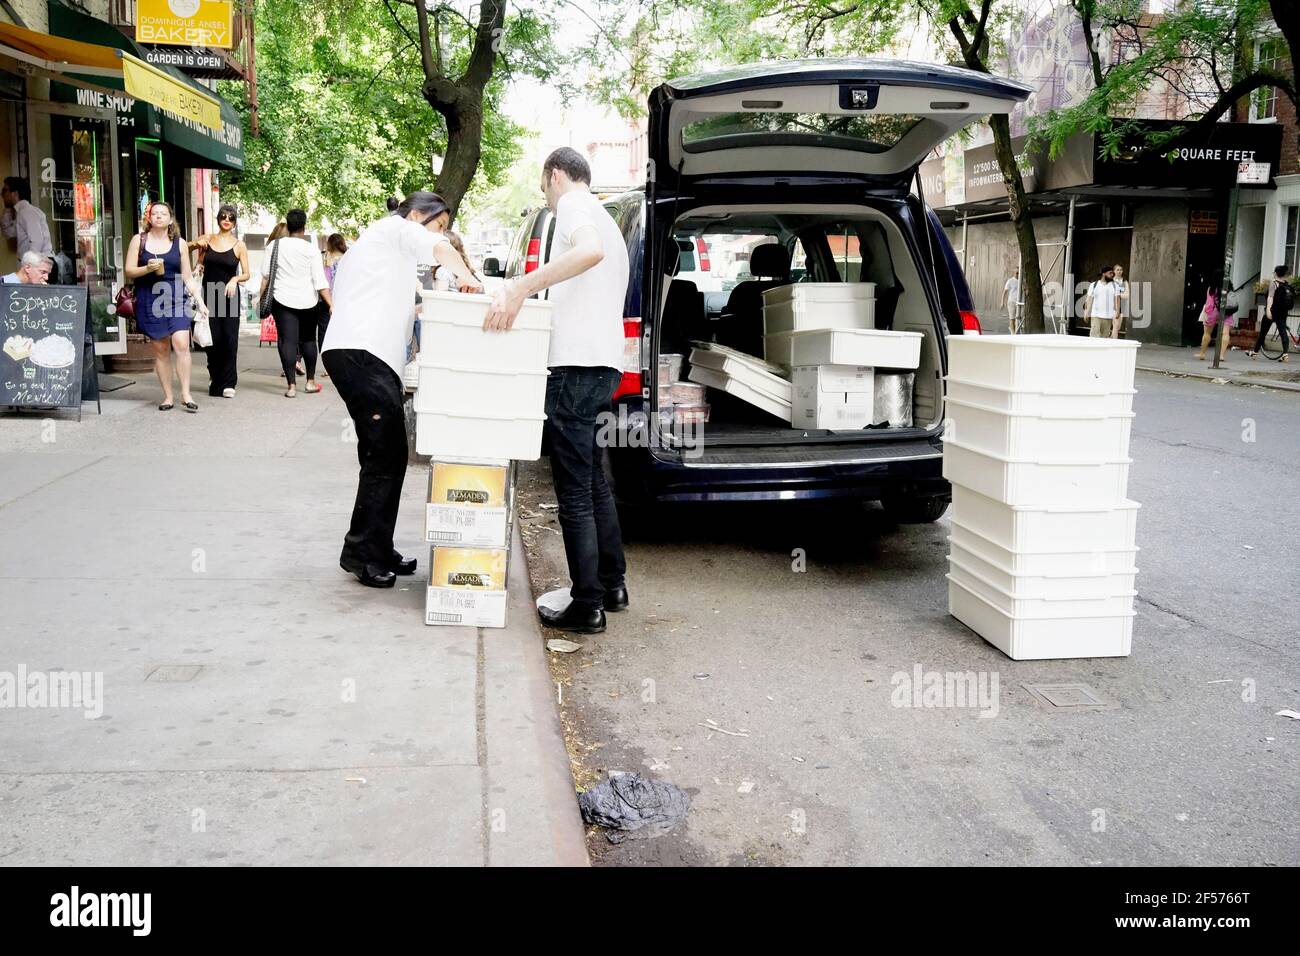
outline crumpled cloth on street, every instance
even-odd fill
[[[666,832],[686,817],[691,798],[684,790],[670,783],[644,778],[634,773],[613,775],[601,784],[579,796],[579,805],[584,821],[614,830],[635,831],[650,826],[656,835]]]

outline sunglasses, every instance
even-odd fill
[[[235,217],[227,214],[222,215],[218,216],[218,222],[235,222]]]

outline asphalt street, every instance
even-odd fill
[[[1300,574],[1295,476],[1300,457],[1300,397],[1287,393],[1139,373],[1129,495],[1140,503],[1137,616],[1130,658],[1013,662],[947,615],[947,518],[927,526],[891,526],[879,510],[782,506],[664,510],[650,535],[627,544],[632,608],[573,654],[552,654],[576,780],[588,787],[610,770],[638,771],[685,787],[693,798],[687,822],[668,835],[611,844],[599,830],[588,833],[595,863],[804,864],[1295,865],[1300,863],[1300,826],[1293,787],[1300,776],[1300,722],[1276,713],[1300,708],[1300,654],[1294,597]],[[567,582],[554,513],[539,506],[554,501],[544,461],[526,472],[521,507],[535,590]],[[919,667],[922,672],[975,672],[996,688],[995,707],[904,707],[895,691]],[[1111,707],[1081,712],[1040,703],[1023,684],[1083,682]]]

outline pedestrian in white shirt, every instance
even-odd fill
[[[345,266],[335,275],[333,311],[322,347],[322,359],[354,423],[360,467],[359,483],[350,525],[340,557],[340,566],[369,587],[392,588],[396,575],[414,575],[418,561],[404,558],[394,547],[393,538],[408,457],[402,376],[414,318],[413,306],[418,288],[417,267],[440,263],[457,275],[461,291],[482,291],[469,269],[445,238],[451,210],[438,194],[421,190],[410,195],[388,216],[369,226],[348,249]]]
[[[20,259],[26,252],[33,251],[52,258],[53,252],[48,222],[44,213],[30,202],[31,196],[30,184],[25,178],[11,176],[5,178],[0,193],[5,209],[0,221],[0,229],[6,237],[17,239],[17,254]]]
[[[1002,295],[1001,305],[1007,309],[1009,324],[1009,330],[1013,333],[1017,333],[1020,313],[1020,269],[1016,266],[1012,275],[1006,281]]]
[[[554,151],[543,164],[541,188],[556,221],[550,261],[539,269],[512,280],[495,295],[484,325],[487,330],[509,330],[527,297],[549,287],[553,306],[545,426],[550,445],[550,459],[571,582],[571,603],[561,612],[539,607],[539,615],[546,626],[579,633],[599,633],[606,628],[605,611],[621,611],[628,606],[621,532],[613,498],[602,468],[603,449],[597,445],[598,418],[610,408],[623,365],[623,307],[629,275],[628,251],[619,227],[591,191],[591,171],[586,159],[568,146]]]
[[[1119,313],[1119,288],[1114,280],[1114,267],[1108,266],[1103,269],[1098,280],[1094,281],[1090,287],[1084,304],[1084,317],[1090,321],[1090,337],[1116,337],[1115,328],[1115,320]]]
[[[1125,277],[1123,264],[1115,264],[1114,269],[1114,281],[1117,287],[1117,313],[1113,328],[1113,337],[1119,338],[1123,329],[1124,320],[1129,313],[1129,285]]]
[[[319,250],[305,238],[306,212],[300,209],[291,209],[286,214],[287,235],[268,244],[264,257],[268,270],[258,297],[270,286],[273,303],[272,311],[277,331],[277,346],[287,384],[285,397],[296,398],[296,361],[300,352],[305,363],[306,393],[320,392],[314,380],[318,354],[317,331],[319,303],[323,300],[325,307],[332,308],[331,292]]]

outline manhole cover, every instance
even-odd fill
[[[1083,683],[1021,684],[1034,698],[1053,709],[1077,711],[1084,710],[1104,710],[1117,708],[1118,704],[1105,698],[1089,686]]]
[[[173,682],[183,682],[190,681],[197,677],[203,665],[159,665],[144,678],[148,681]]]

